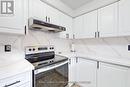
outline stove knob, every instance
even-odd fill
[[[54,48],[55,47],[50,47],[50,50],[53,50]]]
[[[35,51],[35,48],[33,48],[33,51]]]
[[[29,49],[29,51],[32,51],[32,49]]]

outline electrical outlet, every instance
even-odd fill
[[[130,45],[128,45],[128,51],[130,51]]]
[[[11,52],[11,45],[5,45],[5,52]]]

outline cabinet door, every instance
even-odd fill
[[[46,8],[47,22],[58,25],[61,24],[59,22],[60,18],[59,15],[59,11],[56,9],[48,5],[47,4]]]
[[[69,86],[73,84],[75,81],[76,83],[76,75],[77,77],[76,70],[76,58],[71,58],[69,62],[69,83],[70,81]]]
[[[84,33],[83,39],[84,38],[95,38],[96,36],[95,32],[97,32],[97,10],[92,12],[91,12],[84,15],[84,30],[81,32]]]
[[[27,19],[26,20],[27,16],[27,13],[29,12],[26,12],[28,8],[27,9],[27,5],[28,1],[26,0],[13,0],[14,2],[14,13],[12,14],[0,14],[0,32],[8,33],[23,34],[25,33],[25,27]]]
[[[117,23],[118,19],[117,21],[118,15],[118,3],[113,3],[115,4],[112,4],[103,8],[99,9],[98,12],[98,30],[100,33],[100,37],[106,37],[117,36],[117,28],[118,24]]]
[[[82,87],[96,87],[96,81],[97,67],[97,62],[95,61],[88,60],[80,58],[78,58],[77,69],[77,75],[76,73],[77,77],[77,82],[79,82],[79,85]]]
[[[74,35],[75,39],[79,39],[83,37],[84,33],[83,35],[84,30],[83,32],[84,28],[83,16],[79,16],[79,17],[74,18],[74,23],[73,27]]]
[[[46,10],[45,8],[46,6],[47,5],[40,0],[29,0],[29,17],[31,17],[45,21],[46,21],[46,12],[45,14]]]
[[[26,72],[13,76],[7,78],[1,79],[0,80],[0,87],[19,87],[19,86],[24,84],[28,82],[29,84],[30,82],[30,86],[27,87],[30,87],[31,86],[32,78],[32,73],[33,72],[30,71]]]
[[[120,0],[119,3],[119,33],[118,33],[120,36],[125,35],[130,35],[130,9],[129,11],[130,5],[130,0]]]
[[[72,39],[73,37],[72,24],[73,20],[72,22],[72,17],[70,17],[62,13],[61,12],[59,16],[60,18],[60,25],[64,27],[66,27],[66,31],[61,32],[60,34],[60,38],[67,38]]]
[[[128,77],[128,73],[129,69],[127,68],[115,65],[108,64],[102,63],[100,63],[100,67],[98,71],[98,87],[130,87],[128,86],[127,85]]]

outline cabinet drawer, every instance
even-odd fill
[[[31,72],[27,72],[14,76],[3,79],[0,80],[0,87],[16,87],[30,81],[31,79]]]

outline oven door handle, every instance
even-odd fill
[[[68,60],[57,64],[56,64],[45,67],[35,70],[34,73],[35,75],[40,73],[43,72],[51,70],[64,65],[68,63],[69,61]]]

